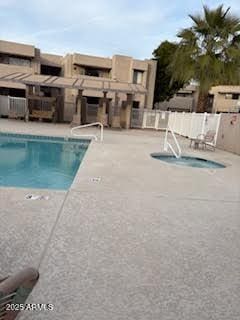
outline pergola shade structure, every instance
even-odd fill
[[[119,115],[113,115],[112,126],[117,127],[130,128],[130,122],[132,103],[134,94],[146,94],[147,90],[142,85],[119,81],[111,79],[85,76],[81,75],[75,78],[62,77],[56,76],[33,74],[19,72],[9,73],[0,72],[0,81],[6,81],[25,84],[26,86],[27,109],[28,116],[24,117],[27,119],[30,118],[51,119],[57,121],[61,121],[60,116],[59,115],[63,113],[61,106],[60,108],[61,102],[58,103],[58,98],[56,94],[52,102],[47,101],[47,97],[39,96],[37,92],[33,93],[33,89],[34,85],[36,88],[45,87],[65,89],[74,89],[78,91],[76,102],[76,111],[73,117],[72,124],[79,125],[83,119],[81,114],[85,103],[83,93],[84,90],[91,90],[103,92],[103,97],[100,102],[97,118],[99,122],[108,125],[106,118],[106,111],[109,107],[109,101],[107,97],[107,92],[118,93],[122,93],[126,94],[126,101],[123,101],[122,107]],[[49,105],[48,110],[44,110],[40,107],[35,108],[34,105],[39,105],[39,103],[43,106]]]
[[[8,81],[22,83],[26,85],[43,86],[61,88],[67,88],[81,90],[90,89],[100,91],[116,92],[129,93],[146,93],[147,91],[142,85],[138,84],[134,84],[110,79],[100,78],[89,79],[89,76],[80,76],[77,78],[72,78],[43,75],[32,74],[17,72],[12,73],[1,73],[0,80],[4,81]]]

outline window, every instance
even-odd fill
[[[232,96],[233,101],[234,100],[238,100],[239,98],[239,94],[237,93],[233,93]]]
[[[139,101],[135,101],[134,99],[132,107],[135,109],[139,109]]]
[[[109,78],[110,76],[110,69],[101,68],[85,67],[84,74],[88,76],[99,77]]]
[[[225,99],[232,99],[232,95],[230,94],[226,94],[225,97]]]
[[[14,57],[9,57],[9,64],[23,66],[30,67],[31,64],[29,59]]]
[[[133,72],[133,83],[136,84],[142,84],[143,78],[143,71],[135,70]]]
[[[0,54],[0,63],[7,64],[17,65],[21,66],[25,66],[30,67],[31,65],[31,59],[23,57],[15,56],[11,56],[4,54]]]
[[[94,77],[106,78],[110,78],[111,76],[111,69],[108,68],[94,67],[82,65],[74,64],[73,66],[74,74],[77,75],[84,75]]]
[[[90,76],[99,77],[99,70],[92,68],[85,68],[85,75]]]
[[[239,100],[239,98],[240,94],[238,93],[234,93],[232,94],[228,93],[226,94],[225,95],[225,99]]]
[[[45,75],[60,76],[61,74],[61,68],[59,67],[45,65],[41,65],[41,74]]]

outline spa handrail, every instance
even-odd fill
[[[164,142],[164,151],[168,151],[168,148],[170,148],[170,149],[174,155],[177,159],[181,157],[181,153],[182,153],[180,146],[176,138],[175,134],[170,126],[168,125],[166,129],[165,137]],[[168,141],[167,136],[168,138],[168,131],[170,131],[173,137],[175,143],[177,147],[177,153],[172,146]]]

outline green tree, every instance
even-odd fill
[[[170,67],[173,73],[173,81],[181,81],[185,82],[194,79],[199,83],[199,96],[197,106],[197,112],[204,112],[207,104],[208,93],[210,88],[215,85],[238,85],[240,82],[240,19],[229,12],[230,8],[224,10],[222,4],[215,9],[211,10],[206,6],[203,7],[203,15],[189,15],[193,22],[192,27],[184,29],[178,33],[180,40],[178,47],[175,53]]]
[[[158,48],[153,51],[153,55],[157,63],[157,68],[155,85],[154,98],[154,102],[169,100],[183,85],[182,81],[171,81],[172,75],[171,69],[169,69],[169,64],[170,64],[177,49],[178,45],[174,43],[167,41],[163,41],[158,47]]]

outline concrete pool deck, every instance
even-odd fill
[[[202,169],[182,167],[168,164],[150,157],[150,153],[162,151],[164,134],[160,132],[135,130],[123,131],[105,130],[104,143],[92,142],[86,154],[70,190],[66,192],[47,190],[28,190],[12,188],[0,188],[0,231],[1,237],[0,276],[14,272],[29,264],[40,268],[40,280],[28,300],[29,303],[54,303],[54,311],[25,312],[20,316],[21,320],[40,319],[123,320],[240,320],[240,156],[218,150],[214,152],[189,149],[187,138],[178,138],[185,154],[200,156],[226,164],[226,169]],[[69,126],[5,120],[0,119],[0,131],[67,136],[70,132]],[[26,201],[23,196],[31,192],[49,195],[49,201]]]

